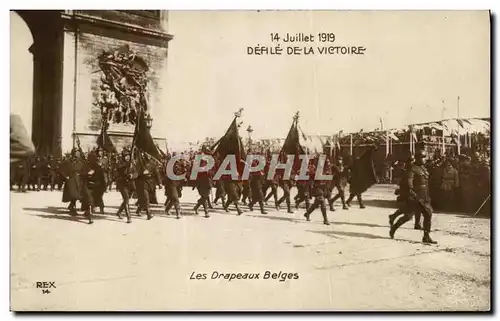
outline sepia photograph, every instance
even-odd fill
[[[143,311],[212,311],[488,312],[492,311],[491,262],[492,171],[491,156],[491,12],[486,10],[429,10],[425,11],[337,10],[24,10],[10,10],[10,310],[14,312]]]

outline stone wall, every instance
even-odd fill
[[[101,128],[101,116],[99,108],[94,105],[99,95],[102,73],[98,65],[98,56],[104,51],[113,51],[126,45],[145,60],[149,67],[148,75],[150,80],[148,84],[147,92],[148,108],[154,120],[151,134],[158,139],[160,147],[165,144],[161,142],[164,137],[158,137],[155,125],[160,123],[163,114],[162,109],[162,101],[166,76],[168,41],[171,37],[166,34],[163,29],[164,22],[160,21],[160,17],[166,17],[165,13],[159,14],[157,18],[147,17],[148,12],[143,16],[131,13],[118,11],[83,11],[69,15],[64,34],[64,55],[63,116],[63,152],[73,147],[73,133],[78,133],[83,149],[86,150],[93,147]],[[112,140],[119,149],[130,140],[135,127],[130,124],[117,124],[111,123],[108,131]],[[151,28],[153,35],[142,28]],[[140,29],[135,29],[131,24],[140,25]],[[89,16],[94,16],[98,20],[93,20]],[[106,24],[102,23],[105,18]]]

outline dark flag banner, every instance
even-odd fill
[[[299,135],[298,128],[296,122],[294,122],[291,127],[286,138],[282,148],[283,153],[287,154],[296,155],[305,154],[305,152],[299,141]]]
[[[139,117],[134,139],[134,144],[137,149],[148,154],[157,161],[160,162],[161,158],[161,154],[154,141],[151,135],[150,130],[146,125],[146,122],[142,113],[140,117]]]
[[[117,153],[116,147],[114,145],[109,136],[104,128],[101,129],[101,133],[97,139],[97,143],[98,147],[109,153]]]
[[[373,161],[373,157],[374,149],[370,149],[365,152],[358,158],[354,160],[351,169],[351,193],[362,194],[377,182],[377,180]]]
[[[214,153],[219,154],[221,161],[228,155],[235,155],[236,159],[238,162],[238,171],[243,170],[244,163],[239,160],[246,160],[246,153],[240,136],[238,130],[237,117],[235,117],[225,134],[212,148],[212,151],[215,146]]]
[[[295,115],[294,120],[283,145],[281,151],[280,162],[286,162],[287,156],[285,155],[293,155],[295,156],[293,168],[295,170],[300,170],[301,164],[301,160],[299,159],[299,155],[306,154],[304,149],[301,145],[299,136],[298,123],[297,125],[298,119]]]

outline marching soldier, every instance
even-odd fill
[[[249,180],[246,180],[242,182],[243,186],[242,187],[242,203],[246,205],[247,203],[247,198],[250,203],[251,201],[251,191],[250,184]]]
[[[275,206],[276,210],[279,210],[278,195],[278,188],[281,177],[277,172],[271,181],[266,179],[266,184],[272,189],[269,193],[265,198],[265,202],[267,205],[267,201],[272,197],[274,197]],[[267,170],[265,173],[265,177],[267,177]]]
[[[121,205],[117,213],[118,218],[122,218],[120,213],[124,210],[127,217],[127,223],[131,223],[131,218],[129,205],[129,201],[132,194],[134,190],[134,181],[138,176],[135,164],[131,163],[131,156],[128,151],[124,150],[122,154],[122,158],[116,169],[117,173],[116,180],[117,187],[121,195],[123,200]]]
[[[284,178],[284,174],[282,177],[280,174],[280,177],[279,184],[283,191],[283,195],[278,201],[276,206],[280,206],[285,200],[287,207],[287,212],[291,214],[293,214],[293,212],[291,206],[290,192],[293,186],[294,186],[294,182],[295,180],[293,174],[289,179],[285,180]]]
[[[202,205],[204,210],[205,218],[209,218],[208,210],[207,208],[209,204],[210,197],[210,193],[212,185],[211,173],[208,171],[198,173],[195,184],[196,187],[200,196],[194,208],[194,212],[198,215],[198,208]],[[209,164],[203,158],[200,163],[200,167],[205,167]],[[205,154],[205,151],[202,151],[202,154]]]
[[[81,157],[80,151],[77,149],[72,149],[71,156],[66,165],[65,172],[65,181],[63,191],[62,202],[65,203],[69,202],[70,203],[68,207],[72,216],[77,215],[76,206],[76,201],[81,200],[81,192],[82,184],[80,175],[83,169],[84,163]]]
[[[408,184],[408,174],[411,169],[413,161],[414,161],[413,157],[410,157],[403,166],[404,166],[403,171],[400,176],[399,187],[396,191],[398,208],[393,214],[389,215],[389,223],[391,227],[394,225],[394,222],[397,217],[403,214],[408,216],[410,219],[414,216],[413,210],[413,206],[411,202],[410,192]],[[420,218],[415,215],[415,229],[422,229],[420,225]]]
[[[323,223],[326,225],[330,225],[327,215],[326,204],[325,199],[325,195],[327,188],[327,181],[323,180],[315,180],[313,187],[313,195],[315,198],[313,204],[309,207],[304,215],[307,221],[310,221],[310,216],[314,210],[320,207],[323,218]],[[313,178],[315,174],[315,170],[310,172],[310,176],[311,174]]]
[[[32,162],[30,168],[30,182],[32,186],[32,190],[35,190],[35,185],[36,187],[36,191],[40,191],[41,189],[42,182],[42,178],[44,163],[43,158],[38,155],[37,155]]]
[[[99,206],[101,209],[101,213],[103,213],[103,206],[102,197],[105,187],[105,173],[100,163],[99,156],[93,153],[90,153],[88,162],[84,165],[81,176],[82,182],[82,203],[84,207],[85,213],[84,215],[89,218],[89,224],[93,224],[93,219],[94,207]]]
[[[305,201],[306,206],[306,210],[309,210],[310,206],[311,192],[310,194],[311,188],[312,187],[314,183],[314,179],[315,167],[312,163],[308,167],[307,176],[308,174],[308,179],[304,180],[297,180],[297,185],[298,193],[295,198],[296,204],[296,209],[298,209],[301,202]]]
[[[97,151],[99,152],[93,155],[92,164],[96,171],[98,175],[97,179],[93,179],[96,180],[92,187],[93,203],[93,207],[100,207],[100,213],[104,215],[104,207],[103,196],[107,189],[107,179],[108,181],[107,173],[108,167],[107,169],[108,164],[107,159],[101,149]]]
[[[26,188],[28,184],[29,176],[29,162],[28,160],[25,160],[17,162],[10,164],[14,166],[13,170],[14,172],[14,182],[18,187],[18,191],[22,192],[26,192]]]
[[[213,202],[216,206],[218,200],[221,199],[222,203],[222,205],[225,209],[225,200],[226,192],[224,188],[224,182],[222,177],[216,180],[215,179],[215,183],[216,189],[215,198]],[[215,157],[215,164],[214,168],[217,172],[221,163],[220,159],[217,157]]]
[[[52,191],[54,190],[58,174],[59,168],[59,167],[56,160],[54,159],[52,155],[48,155],[48,159],[47,160],[45,169],[46,173],[46,179],[45,183],[44,190],[47,190],[47,186],[50,185],[50,190]]]
[[[253,206],[258,203],[262,214],[267,214],[264,208],[264,197],[262,189],[262,180],[264,175],[262,171],[251,172],[249,180],[252,197],[251,201],[248,205],[250,211],[253,211]],[[258,166],[258,160],[254,160],[252,166]]]
[[[429,193],[429,174],[424,164],[426,155],[422,150],[415,155],[415,163],[413,164],[408,172],[408,187],[412,209],[411,213],[407,213],[396,222],[390,229],[390,237],[393,238],[396,231],[402,225],[410,220],[413,212],[423,213],[424,221],[423,227],[424,231],[422,242],[426,244],[436,244],[437,242],[432,240],[430,236],[432,213],[431,201]]]
[[[138,206],[136,212],[137,216],[141,216],[141,211],[145,210],[148,220],[152,219],[153,216],[150,211],[149,203],[157,203],[155,194],[156,182],[160,180],[159,175],[156,164],[151,160],[148,154],[144,153],[142,157],[142,161],[138,161],[138,176],[136,180],[136,188],[138,199]],[[155,198],[150,198],[153,196]]]
[[[183,181],[178,180],[174,180],[166,175],[165,182],[165,192],[167,197],[167,201],[165,207],[165,213],[170,216],[170,210],[173,205],[176,212],[176,218],[180,220],[180,212],[181,212],[179,199],[181,191]],[[180,176],[186,174],[187,169],[182,159],[175,162],[173,172],[174,170],[174,174]]]
[[[330,210],[334,209],[333,205],[336,200],[340,198],[342,203],[343,209],[348,210],[345,198],[345,187],[346,189],[349,173],[348,167],[344,166],[343,160],[341,156],[338,156],[337,159],[336,164],[333,165],[332,170],[334,175],[332,184],[337,189],[337,193],[334,197],[329,200]]]

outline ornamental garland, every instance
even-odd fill
[[[147,72],[149,69],[147,63],[139,56],[135,53],[131,52],[127,45],[113,52],[111,51],[103,51],[98,57],[98,64],[103,74],[101,78],[100,93],[97,101],[94,105],[100,108],[104,126],[107,127],[109,122],[127,124],[135,124],[137,119],[138,112],[147,112],[147,102],[145,97],[148,81]]]

